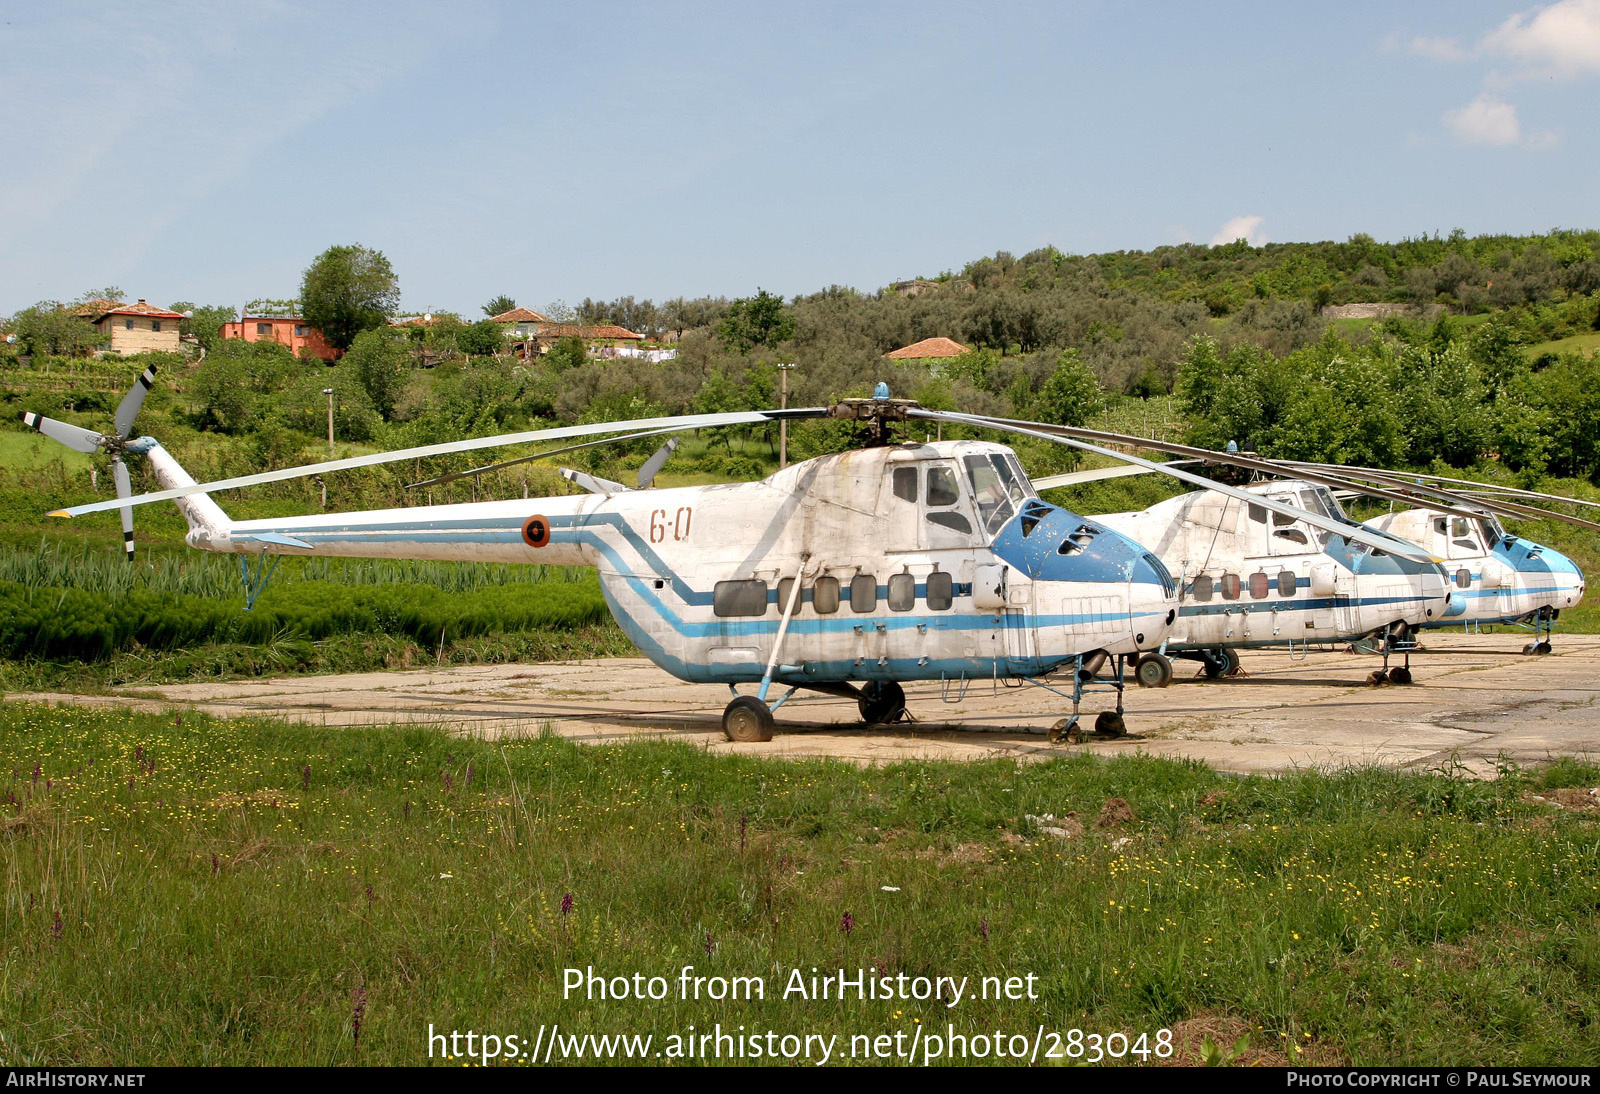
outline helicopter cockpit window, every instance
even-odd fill
[[[926,603],[929,610],[941,611],[950,609],[953,603],[953,578],[948,572],[933,572],[926,578]]]
[[[1481,549],[1476,541],[1467,537],[1453,539],[1454,546],[1461,548],[1471,553],[1481,553]]]
[[[1251,502],[1248,506],[1248,515],[1250,520],[1256,523],[1266,523],[1268,519],[1268,510],[1263,506]]]
[[[1483,535],[1488,543],[1492,544],[1506,538],[1507,534],[1496,518],[1492,517],[1481,517],[1478,522]]]
[[[888,582],[887,599],[890,610],[899,612],[910,611],[915,605],[915,578],[910,572],[891,575]]]
[[[989,456],[971,455],[964,458],[970,484],[979,509],[980,519],[990,534],[997,532],[1014,513],[1017,505],[1032,494],[1026,479],[1012,460],[999,454]]]
[[[721,617],[758,616],[766,615],[768,604],[768,586],[764,580],[735,580],[717,582],[714,587],[713,598],[714,615]]]
[[[812,600],[813,608],[818,614],[832,614],[838,611],[840,600],[840,586],[837,577],[824,576],[816,579],[813,586]]]
[[[1298,545],[1309,545],[1308,539],[1305,533],[1299,529],[1291,528],[1277,530],[1274,534],[1277,537]]]
[[[877,588],[875,575],[859,574],[852,579],[850,587],[852,611],[858,613],[870,613],[876,609],[877,601]]]
[[[1326,517],[1337,519],[1343,518],[1344,514],[1337,501],[1327,488],[1319,486],[1302,491],[1303,508]]]
[[[928,468],[926,480],[927,493],[926,498],[927,505],[931,507],[940,507],[954,505],[958,500],[958,483],[954,470],[944,466]]]
[[[1451,533],[1452,537],[1461,537],[1468,534],[1468,523],[1465,518],[1455,517],[1451,519]]]
[[[896,498],[913,502],[917,501],[918,471],[915,466],[898,466],[893,469],[892,476],[893,491]]]
[[[930,523],[953,530],[964,535],[971,535],[972,531],[971,524],[967,517],[957,512],[950,511],[930,512],[926,519]]]

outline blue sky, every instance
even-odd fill
[[[688,4],[19,3],[0,0],[0,107],[6,152],[0,178],[0,312],[110,284],[160,304],[293,296],[308,261],[332,243],[364,242],[391,257],[409,309],[470,313],[501,291],[530,306],[595,297],[808,292],[836,282],[868,290],[1005,249],[1018,254],[1048,243],[1077,254],[1246,235],[1255,242],[1401,236],[1462,228],[1472,234],[1600,226],[1600,0],[1387,4],[896,3]]]

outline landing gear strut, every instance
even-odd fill
[[[1065,740],[1069,743],[1078,743],[1086,736],[1079,723],[1081,698],[1089,690],[1110,690],[1116,693],[1116,710],[1099,713],[1095,720],[1094,735],[1108,739],[1126,736],[1123,699],[1126,655],[1115,655],[1115,671],[1106,687],[1091,689],[1089,685],[1096,679],[1093,670],[1086,668],[1086,662],[1097,665],[1104,663],[1107,655],[1100,653],[1086,658],[1080,654],[1072,663],[1072,714],[1054,724],[1049,732],[1049,738],[1053,743]],[[1031,682],[1063,695],[1067,694],[1037,680]]]
[[[1383,667],[1370,673],[1367,681],[1370,686],[1380,686],[1386,683],[1396,685],[1409,685],[1414,681],[1409,666],[1410,653],[1419,648],[1406,623],[1395,623],[1380,643],[1380,649],[1384,660]],[[1403,657],[1403,664],[1392,669],[1388,668],[1391,652],[1400,652]]]
[[[1535,613],[1532,623],[1535,634],[1535,640],[1524,647],[1523,653],[1531,655],[1549,655],[1553,649],[1550,639],[1552,635],[1554,623],[1559,614],[1559,610],[1544,606]]]

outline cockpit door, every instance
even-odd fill
[[[1273,556],[1311,553],[1318,549],[1306,525],[1287,515],[1272,511],[1268,511],[1268,551]],[[1269,495],[1270,500],[1299,508],[1302,504],[1299,498],[1291,494]]]

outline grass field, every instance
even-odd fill
[[[1592,332],[1573,336],[1532,346],[1527,351],[1530,358],[1534,360],[1549,354],[1575,353],[1590,355],[1600,350],[1600,332]]]
[[[676,743],[586,747],[536,735],[495,745],[416,728],[339,729],[0,704],[0,1057],[6,1065],[427,1063],[427,1026],[532,1037],[543,1022],[576,1034],[666,1034],[713,1027],[850,1035],[940,1030],[1146,1032],[1175,1028],[1180,1058],[1193,1062],[1199,1031],[1250,1038],[1244,1059],[1397,1064],[1596,1063],[1600,1058],[1600,847],[1593,809],[1558,809],[1534,794],[1585,802],[1600,768],[1570,761],[1488,782],[1377,770],[1233,778],[1185,761],[1072,757],[1035,765],[914,763],[881,768],[716,756]],[[939,976],[1037,977],[1034,1000],[934,1002],[781,999],[792,968]],[[764,976],[765,1001],[591,1001],[561,998],[564,968],[674,978],[685,964],[704,976]],[[1049,814],[1069,835],[1052,838],[1029,815]]]

